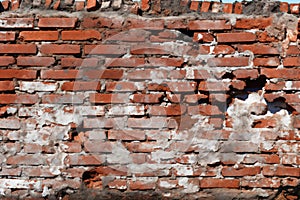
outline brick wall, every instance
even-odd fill
[[[299,5],[275,2],[263,3],[259,1],[229,4],[222,4],[217,2],[181,1],[166,2],[155,0],[135,1],[114,1],[93,1],[32,1],[3,1],[0,22],[0,138],[1,147],[0,194],[3,199],[17,198],[22,199],[121,199],[163,199],[299,199],[300,155],[300,91],[300,65],[298,39]],[[60,10],[52,11],[44,8]]]

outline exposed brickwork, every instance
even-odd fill
[[[264,4],[260,1],[226,4],[218,2],[141,0],[137,2],[113,0],[109,1],[32,1],[2,1],[4,11],[19,9],[17,13],[3,12],[0,21],[0,147],[1,151],[0,198],[45,199],[119,199],[123,198],[176,199],[299,199],[300,153],[300,67],[298,39],[299,5],[274,2]],[[23,8],[39,8],[31,13],[21,12]],[[257,15],[259,5],[265,15]],[[54,9],[62,12],[49,12],[42,9]]]

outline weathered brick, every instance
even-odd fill
[[[21,31],[19,35],[19,39],[23,41],[54,41],[58,40],[58,31]]]
[[[57,87],[58,89],[58,85],[57,83],[49,82],[34,82],[23,81],[19,82],[19,89],[22,91],[26,91],[30,93],[32,93],[36,91],[51,92],[56,91]]]
[[[70,57],[64,57],[62,58],[61,59],[61,66],[64,67],[98,67],[99,61],[99,59],[97,58],[83,58],[85,59]]]
[[[74,28],[77,21],[77,18],[66,18],[60,17],[62,18],[39,18],[38,25],[38,27],[43,28]]]
[[[241,79],[251,78],[255,79],[253,78],[258,78],[259,74],[257,69],[239,69],[241,70],[237,70],[233,71],[233,74],[236,78]]]
[[[36,67],[40,66],[43,67],[52,66],[50,65],[54,64],[55,60],[53,57],[24,57],[21,56],[17,57],[17,65],[20,66],[29,66]]]
[[[127,47],[123,45],[85,45],[84,48],[84,54],[88,54],[95,55],[93,54],[100,55],[123,55],[127,53]]]
[[[188,114],[191,115],[204,115],[208,116],[213,115],[221,115],[222,113],[218,107],[213,105],[200,105],[196,106],[189,106],[188,109]]]
[[[208,59],[208,63],[206,63],[210,66],[217,67],[233,67],[248,66],[249,64],[249,58],[245,57],[227,57],[223,58],[212,58]]]
[[[128,127],[135,128],[153,128],[157,129],[162,128],[167,126],[167,120],[166,118],[156,117],[152,117],[150,118],[129,118],[127,124],[128,122]]]
[[[127,18],[127,20],[125,22],[125,27],[128,29],[135,29],[158,30],[163,30],[164,26],[164,20],[160,19],[152,19],[134,18]]]
[[[73,41],[82,40],[91,40],[96,39],[94,40],[99,40],[101,39],[101,35],[99,31],[95,30],[74,30],[70,31],[62,31],[61,36],[63,41],[64,40],[75,40]]]
[[[239,176],[243,177],[244,176],[254,176],[260,173],[261,169],[261,168],[257,166],[258,167],[244,167],[238,168],[228,167],[224,167],[221,172],[223,176],[227,177],[227,176],[231,177],[235,177]]]
[[[224,20],[196,20],[194,21],[190,21],[188,25],[188,28],[191,30],[225,30],[231,29],[231,25]]]
[[[61,95],[59,94],[51,94],[47,95],[44,95],[42,98],[42,103],[55,104],[82,104],[84,100],[84,96],[83,95],[75,94],[74,95],[68,94]]]
[[[173,104],[166,106],[149,106],[149,107],[148,111],[150,115],[157,116],[178,116],[183,115],[186,111],[186,106],[182,105]]]
[[[100,165],[104,163],[106,158],[106,156],[104,155],[95,154],[87,155],[83,155],[71,154],[67,156],[64,161],[66,165],[67,164],[68,164],[72,166],[81,166],[96,165]]]
[[[159,103],[163,96],[163,94],[161,93],[157,93],[153,94],[133,94],[131,98],[132,100],[132,102],[139,103]]]
[[[158,84],[149,84],[148,86],[148,90],[153,91],[164,91],[181,92],[192,92],[196,90],[196,86],[197,86],[196,82],[164,82],[166,83]]]
[[[7,32],[1,31],[0,34],[0,41],[14,41],[15,39],[15,34],[16,36],[15,32]]]
[[[141,67],[145,65],[145,59],[143,58],[106,58],[105,61],[105,66],[108,67]]]
[[[137,84],[134,82],[107,82],[106,85],[106,91],[111,92],[123,92],[130,91],[134,92],[134,91],[138,90]]]
[[[38,95],[34,95],[20,94],[21,95],[13,94],[0,94],[0,104],[34,104],[38,102]]]
[[[43,44],[40,49],[40,52],[43,54],[49,55],[56,54],[79,54],[81,50],[79,45],[63,44]]]
[[[279,66],[280,64],[280,60],[278,58],[274,57],[270,57],[268,58],[254,58],[253,62],[254,66]]]
[[[130,102],[129,98],[129,94],[102,94],[97,93],[93,94],[90,94],[90,102],[93,103],[105,103],[103,104],[110,103],[126,103]]]
[[[276,78],[293,79],[298,79],[300,75],[300,70],[296,69],[284,69],[286,68],[280,69],[276,69],[262,68],[261,70],[261,74],[264,75],[269,78]]]
[[[32,18],[1,18],[0,21],[0,28],[4,28],[9,29],[14,28],[18,29],[27,28],[33,28],[34,23],[34,19]]]
[[[7,158],[6,164],[7,163],[9,165],[22,165],[33,166],[45,164],[46,160],[44,156],[40,155],[30,155],[26,154],[24,155],[15,155]]]
[[[264,55],[278,55],[280,53],[279,48],[272,47],[268,45],[260,44],[254,44],[252,45],[238,45],[238,50],[239,52],[243,52],[248,51],[253,52],[253,54]]]
[[[108,133],[108,139],[119,140],[129,140],[127,141],[136,140],[145,140],[146,138],[146,136],[145,131],[135,130],[109,130]]]
[[[21,124],[19,119],[13,118],[7,118],[5,119],[0,119],[0,128],[3,129],[19,129],[21,128]]]
[[[90,82],[76,81],[74,82],[64,82],[61,86],[61,90],[70,91],[96,91],[100,90],[100,82]]]
[[[300,58],[298,57],[286,57],[285,59],[284,57],[283,64],[285,67],[296,67],[300,66]]]
[[[236,21],[235,28],[246,29],[264,29],[272,24],[272,18],[270,17],[266,18],[245,18],[239,19]]]

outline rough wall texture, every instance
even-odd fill
[[[300,152],[300,65],[298,40],[298,22],[299,4],[256,1],[249,3],[222,4],[218,2],[144,0],[140,2],[122,1],[45,1],[3,1],[3,10],[16,10],[2,12],[0,23],[0,149],[1,153],[0,194],[3,198],[37,199],[197,199],[299,199]],[[46,8],[64,11],[42,10]]]

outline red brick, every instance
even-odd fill
[[[43,28],[74,28],[77,21],[77,18],[65,18],[62,17],[58,18],[39,18],[38,27]]]
[[[65,164],[68,164],[72,166],[77,166],[100,165],[104,163],[105,161],[105,155],[94,154],[88,155],[84,155],[70,154],[64,159]]]
[[[250,78],[254,79],[259,77],[258,76],[259,74],[257,69],[239,69],[241,70],[237,70],[233,71],[233,75],[237,78],[240,79],[245,79]]]
[[[183,19],[166,19],[166,25],[168,29],[186,29],[187,27],[186,21]]]
[[[291,167],[275,166],[266,166],[264,167],[262,172],[264,176],[286,176],[299,177],[300,175],[300,168],[295,167]]]
[[[62,95],[58,94],[50,94],[48,95],[44,95],[42,98],[42,103],[55,104],[81,104],[83,103],[84,97],[83,95],[75,94],[74,95],[70,94],[66,94]]]
[[[105,66],[108,67],[135,67],[144,66],[145,62],[145,59],[143,58],[106,58],[105,62]]]
[[[279,66],[280,64],[280,60],[276,57],[270,57],[268,58],[254,58],[253,62],[254,66],[267,66],[265,67],[271,66],[269,67],[275,66]]]
[[[50,55],[55,54],[79,54],[80,52],[80,47],[79,45],[63,44],[43,44],[40,49],[41,53],[44,54]]]
[[[96,91],[100,90],[100,82],[90,82],[76,81],[74,82],[64,82],[61,87],[61,90],[66,91]]]
[[[101,39],[101,35],[99,31],[95,30],[76,30],[71,31],[62,31],[61,36],[63,41],[64,40],[90,40],[94,39],[99,40]]]
[[[154,190],[156,187],[156,182],[152,181],[151,182],[147,181],[129,181],[129,186],[130,190]]]
[[[22,28],[33,28],[34,24],[34,19],[32,18],[1,18],[0,21],[0,28],[10,29],[13,28],[19,29]]]
[[[135,82],[107,82],[106,85],[106,91],[111,92],[117,92],[132,91],[132,92],[137,90],[137,86],[136,86]]]
[[[155,19],[137,18],[128,18],[125,23],[125,27],[128,29],[135,29],[158,30],[163,30],[164,28],[164,20],[160,19]]]
[[[190,5],[190,10],[197,11],[198,11],[199,6],[199,2],[197,1],[192,1]]]
[[[35,70],[31,70],[9,69],[0,69],[0,79],[10,79],[14,78],[21,79],[35,79],[36,77],[37,72]]]
[[[41,78],[44,79],[53,79],[57,80],[64,79],[75,79],[79,77],[80,77],[79,72],[78,70],[42,70],[41,73]]]
[[[148,11],[150,9],[149,0],[142,0],[140,7],[142,11]]]
[[[84,49],[84,53],[87,54],[91,54],[91,55],[95,54],[99,55],[103,54],[104,55],[123,55],[127,53],[127,47],[123,45],[85,45]]]
[[[15,62],[15,61],[14,57],[10,56],[0,56],[0,66],[8,66],[8,65],[16,63]]]
[[[242,4],[243,3],[237,2],[233,5],[235,5],[234,8],[234,13],[237,14],[242,14],[243,11]]]
[[[257,37],[259,42],[263,43],[270,42],[278,42],[278,39],[273,36],[270,36],[267,31],[263,31],[261,32],[257,32]]]
[[[218,179],[210,178],[206,178],[201,180],[200,181],[200,188],[239,188],[240,184],[240,181],[235,179]]]
[[[126,190],[127,188],[127,180],[114,180],[110,182],[109,181],[108,186],[109,188],[113,189]]]
[[[133,102],[136,103],[159,103],[161,99],[163,96],[163,94],[161,93],[158,93],[154,94],[133,94],[132,99]]]
[[[221,172],[223,176],[227,177],[228,175],[229,177],[232,176],[232,177],[239,176],[254,176],[260,173],[261,169],[261,168],[257,166],[258,167],[244,167],[238,168],[228,167],[224,167]]]
[[[300,66],[300,58],[298,57],[286,57],[285,59],[284,57],[283,64],[285,67],[296,67]]]
[[[297,55],[297,57],[300,53],[300,50],[298,46],[294,46],[290,45],[287,50],[286,53],[288,55]]]
[[[22,31],[21,33],[20,31],[19,39],[23,41],[54,41],[58,40],[58,31]]]
[[[249,51],[255,53],[253,54],[265,55],[263,54],[270,55],[278,55],[279,53],[279,49],[274,47],[268,46],[270,45],[259,44],[255,44],[253,45],[238,45],[238,51],[240,52]]]
[[[93,103],[105,103],[103,104],[112,103],[128,103],[130,102],[129,98],[129,94],[101,94],[95,93],[97,94],[90,94],[90,102]]]
[[[70,57],[64,57],[66,58],[61,58],[61,66],[64,67],[98,67],[99,65],[98,66],[99,59],[97,58],[83,58],[85,59]]]
[[[270,17],[266,18],[245,18],[239,19],[236,21],[235,28],[246,29],[264,29],[272,24],[272,18]]]
[[[97,9],[98,4],[97,0],[87,0],[86,9],[89,11],[93,11]]]
[[[172,105],[164,106],[149,106],[149,107],[148,111],[150,115],[159,116],[159,115],[164,116],[178,116],[183,115],[186,111],[186,106],[182,105],[174,104],[170,104]]]
[[[231,14],[233,10],[233,4],[231,3],[224,3],[223,6],[223,12],[226,13]]]
[[[290,12],[293,14],[299,14],[299,3],[297,4],[290,4]]]
[[[289,3],[285,2],[280,2],[280,11],[282,12],[286,12],[286,14],[289,10]]]
[[[248,32],[237,32],[233,33],[221,33],[217,34],[217,41],[220,43],[235,43],[248,42],[252,42],[256,40],[256,35],[252,33]]]
[[[231,25],[226,22],[226,20],[196,20],[194,21],[190,21],[188,25],[188,28],[191,30],[225,30],[231,29]]]
[[[54,64],[55,60],[53,57],[25,57],[19,56],[17,59],[17,65],[20,66],[30,66],[34,67],[34,66],[38,67],[39,66],[43,67],[50,66],[53,64]]]
[[[210,7],[211,2],[210,4],[210,2],[203,1],[201,5],[201,6],[200,12],[208,12]]]
[[[195,32],[193,36],[193,41],[196,42],[200,42],[198,41],[205,42],[212,42],[214,40],[214,36],[210,33],[200,32]]]
[[[0,81],[0,91],[13,91],[15,89],[14,84],[14,82],[10,81]]]
[[[235,52],[234,48],[230,47],[232,46],[224,45],[219,45],[215,46],[215,47],[213,51],[213,54],[231,54]]]
[[[157,84],[149,84],[148,86],[148,90],[151,91],[164,91],[181,92],[192,92],[196,90],[196,86],[197,86],[196,82],[165,82],[167,83]]]
[[[3,129],[19,129],[21,128],[21,124],[19,119],[13,118],[7,118],[5,119],[0,119],[0,128]]]
[[[122,78],[124,73],[124,71],[123,70],[115,69],[107,69],[105,70],[84,70],[80,71],[78,78],[91,79],[98,79],[96,80],[103,79],[114,79],[118,80]]]
[[[295,80],[299,79],[300,73],[300,69],[276,69],[262,68],[261,71],[261,75],[264,75],[269,78],[276,78],[291,79],[295,79]]]
[[[135,55],[138,54],[159,54],[157,55],[164,54],[170,54],[174,53],[173,51],[166,46],[159,45],[153,44],[146,44],[144,45],[140,45],[132,46],[130,52]]]
[[[0,104],[34,104],[38,102],[38,95],[32,95],[22,94],[18,95],[14,94],[0,94]]]
[[[195,106],[189,106],[188,109],[188,114],[191,115],[200,115],[198,114],[207,116],[214,115],[219,115],[223,114],[217,106],[213,105],[199,105]]]
[[[145,131],[137,130],[109,130],[108,133],[108,139],[113,140],[129,140],[127,141],[136,140],[145,140],[146,138]]]
[[[36,54],[37,50],[37,48],[35,44],[0,44],[0,53],[3,54]]]
[[[0,41],[14,41],[15,39],[15,32],[0,32]]]
[[[247,57],[226,57],[222,58],[212,58],[208,59],[208,62],[207,62],[209,66],[218,67],[233,67],[248,66],[249,64],[249,58]]]

